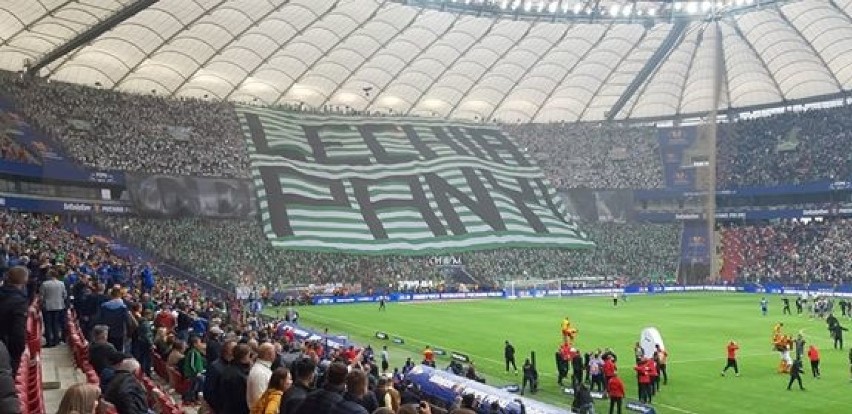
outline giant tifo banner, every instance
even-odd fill
[[[293,249],[407,254],[525,246],[584,248],[592,246],[563,207],[555,192],[546,182],[541,171],[511,139],[495,127],[421,118],[371,118],[306,114],[243,106],[237,110],[247,142],[253,177],[265,233],[273,245]]]

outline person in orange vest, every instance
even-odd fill
[[[667,360],[669,355],[667,351],[658,344],[655,345],[656,350],[655,352],[657,359],[659,373],[662,378],[663,385],[667,385]]]
[[[819,351],[815,345],[810,345],[808,352],[808,357],[810,361],[812,373],[815,378],[819,379],[821,375],[819,367],[820,361],[820,355]]]
[[[434,352],[433,351],[429,345],[427,345],[423,352],[423,364],[426,365],[430,366],[434,368],[435,366]]]

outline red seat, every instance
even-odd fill
[[[191,385],[191,381],[183,377],[183,376],[177,369],[173,367],[168,367],[168,377],[170,386],[178,393],[182,395],[189,391]]]

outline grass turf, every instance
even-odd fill
[[[594,297],[528,300],[490,300],[419,303],[389,303],[387,311],[379,312],[377,304],[363,304],[305,307],[299,308],[301,324],[349,336],[358,343],[372,345],[378,352],[383,344],[388,344],[392,367],[401,366],[407,356],[419,363],[422,348],[427,345],[468,354],[491,386],[521,382],[520,376],[505,373],[502,358],[504,340],[510,340],[516,348],[519,368],[530,351],[536,351],[540,378],[540,393],[529,397],[564,407],[570,406],[571,398],[562,394],[556,383],[554,353],[561,340],[559,325],[562,318],[568,315],[579,331],[575,345],[583,352],[610,346],[619,357],[619,368],[629,399],[637,399],[637,387],[632,368],[632,349],[643,327],[653,326],[659,329],[669,353],[669,382],[653,400],[658,413],[839,413],[852,411],[852,388],[846,351],[834,350],[824,321],[796,315],[781,315],[781,298],[770,297],[769,317],[762,317],[759,308],[760,296],[745,294],[697,294],[634,296],[614,309],[610,298]],[[813,379],[805,355],[803,380],[806,391],[786,391],[788,375],[776,373],[779,357],[770,347],[772,328],[777,321],[784,322],[786,334],[794,334],[803,329],[808,345],[816,344],[821,352],[822,379]],[[725,346],[730,338],[738,340],[741,377],[734,377],[731,370],[725,378],[719,374],[725,363]],[[373,336],[377,330],[405,339],[404,345],[378,340]],[[597,402],[598,412],[608,412],[608,402]],[[449,364],[448,356],[438,359],[439,369]],[[267,309],[268,314],[275,315],[275,309]]]

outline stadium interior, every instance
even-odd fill
[[[378,331],[366,356],[360,332],[323,332],[313,308],[420,302],[436,306],[485,298],[542,300],[587,295],[641,302],[647,294],[673,288],[768,295],[802,291],[852,316],[852,0],[11,0],[0,5],[0,414],[82,413],[86,382],[105,399],[98,413],[531,413],[593,412],[610,408],[602,398],[584,405],[556,390],[539,400],[513,390],[469,387],[480,408],[415,383],[427,367],[379,366],[382,343],[401,355],[421,356],[409,340]],[[301,356],[317,364],[316,373],[334,383],[336,363],[365,370],[370,395],[402,395],[387,411],[370,410],[386,406],[354,392],[357,375],[346,375],[346,392],[339,390],[356,408],[316,392],[300,397],[325,408],[252,406],[270,396],[270,368],[260,389],[252,398],[254,368],[222,361],[211,380],[223,344],[237,340],[235,352],[262,358],[267,344],[276,350],[275,367],[289,367],[291,379],[303,368]],[[633,412],[711,413],[699,400],[674,399],[675,382],[655,406],[639,397]],[[106,361],[89,352],[104,344],[91,331],[101,325],[125,332],[124,315],[116,322],[104,316],[114,300],[128,314],[127,331],[111,345],[115,360]],[[503,377],[501,353],[493,366],[474,372],[472,357],[439,355],[465,364],[455,375],[498,385],[513,377]],[[845,360],[835,355],[843,380],[827,378],[820,384],[839,397],[847,387]],[[629,354],[622,359],[629,411],[634,392]],[[57,306],[48,287],[57,278],[64,286]],[[129,386],[121,374],[130,359],[137,362]],[[193,351],[206,358],[199,368],[183,362]],[[294,393],[288,384],[275,397],[287,401]],[[812,413],[833,412],[811,399]],[[213,397],[232,390],[237,402]]]

